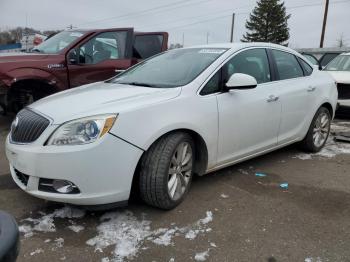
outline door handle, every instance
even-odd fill
[[[312,92],[316,90],[316,87],[314,86],[309,86],[307,89],[308,92]]]
[[[280,98],[278,96],[270,95],[267,100],[267,102],[275,102]]]

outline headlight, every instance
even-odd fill
[[[94,142],[106,134],[112,127],[118,115],[99,115],[78,119],[63,124],[57,129],[54,132],[49,139],[47,145],[80,145]]]

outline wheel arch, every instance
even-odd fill
[[[139,190],[138,186],[140,173],[140,167],[142,159],[151,146],[165,136],[178,132],[183,132],[189,134],[192,138],[194,142],[195,146],[195,160],[194,173],[200,176],[205,174],[207,169],[208,163],[208,150],[207,145],[205,141],[201,135],[197,132],[193,130],[186,128],[178,128],[164,133],[156,138],[148,147],[143,153],[140,157],[133,176],[131,191],[131,198],[138,198]]]
[[[180,132],[188,133],[192,138],[194,142],[196,148],[195,149],[195,162],[194,173],[198,174],[199,175],[203,175],[206,171],[208,163],[208,148],[206,143],[203,137],[197,132],[191,129],[187,128],[179,128],[164,133],[156,138],[148,147],[145,151],[145,152],[155,143],[161,138],[165,136],[167,136],[173,133]]]
[[[325,102],[318,108],[323,107],[324,107],[329,110],[330,113],[332,117],[333,118],[335,114],[335,110],[334,110],[332,105],[328,102]]]

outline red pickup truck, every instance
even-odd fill
[[[69,30],[60,32],[34,48],[30,53],[0,54],[0,105],[4,110],[17,111],[27,104],[41,98],[59,91],[93,82],[105,80],[126,69],[144,59],[166,50],[168,42],[168,34],[164,32],[134,32],[133,28],[114,28],[110,29],[86,30]]]

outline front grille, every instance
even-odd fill
[[[47,127],[49,125],[50,121],[44,117],[28,109],[23,109],[18,113],[14,122],[11,128],[11,140],[16,143],[30,143],[36,141],[42,133]]]
[[[24,174],[19,171],[16,168],[15,171],[17,177],[21,182],[24,186],[27,186],[29,178],[29,175]]]
[[[337,84],[338,94],[338,99],[350,99],[350,84],[343,84],[339,83]]]

